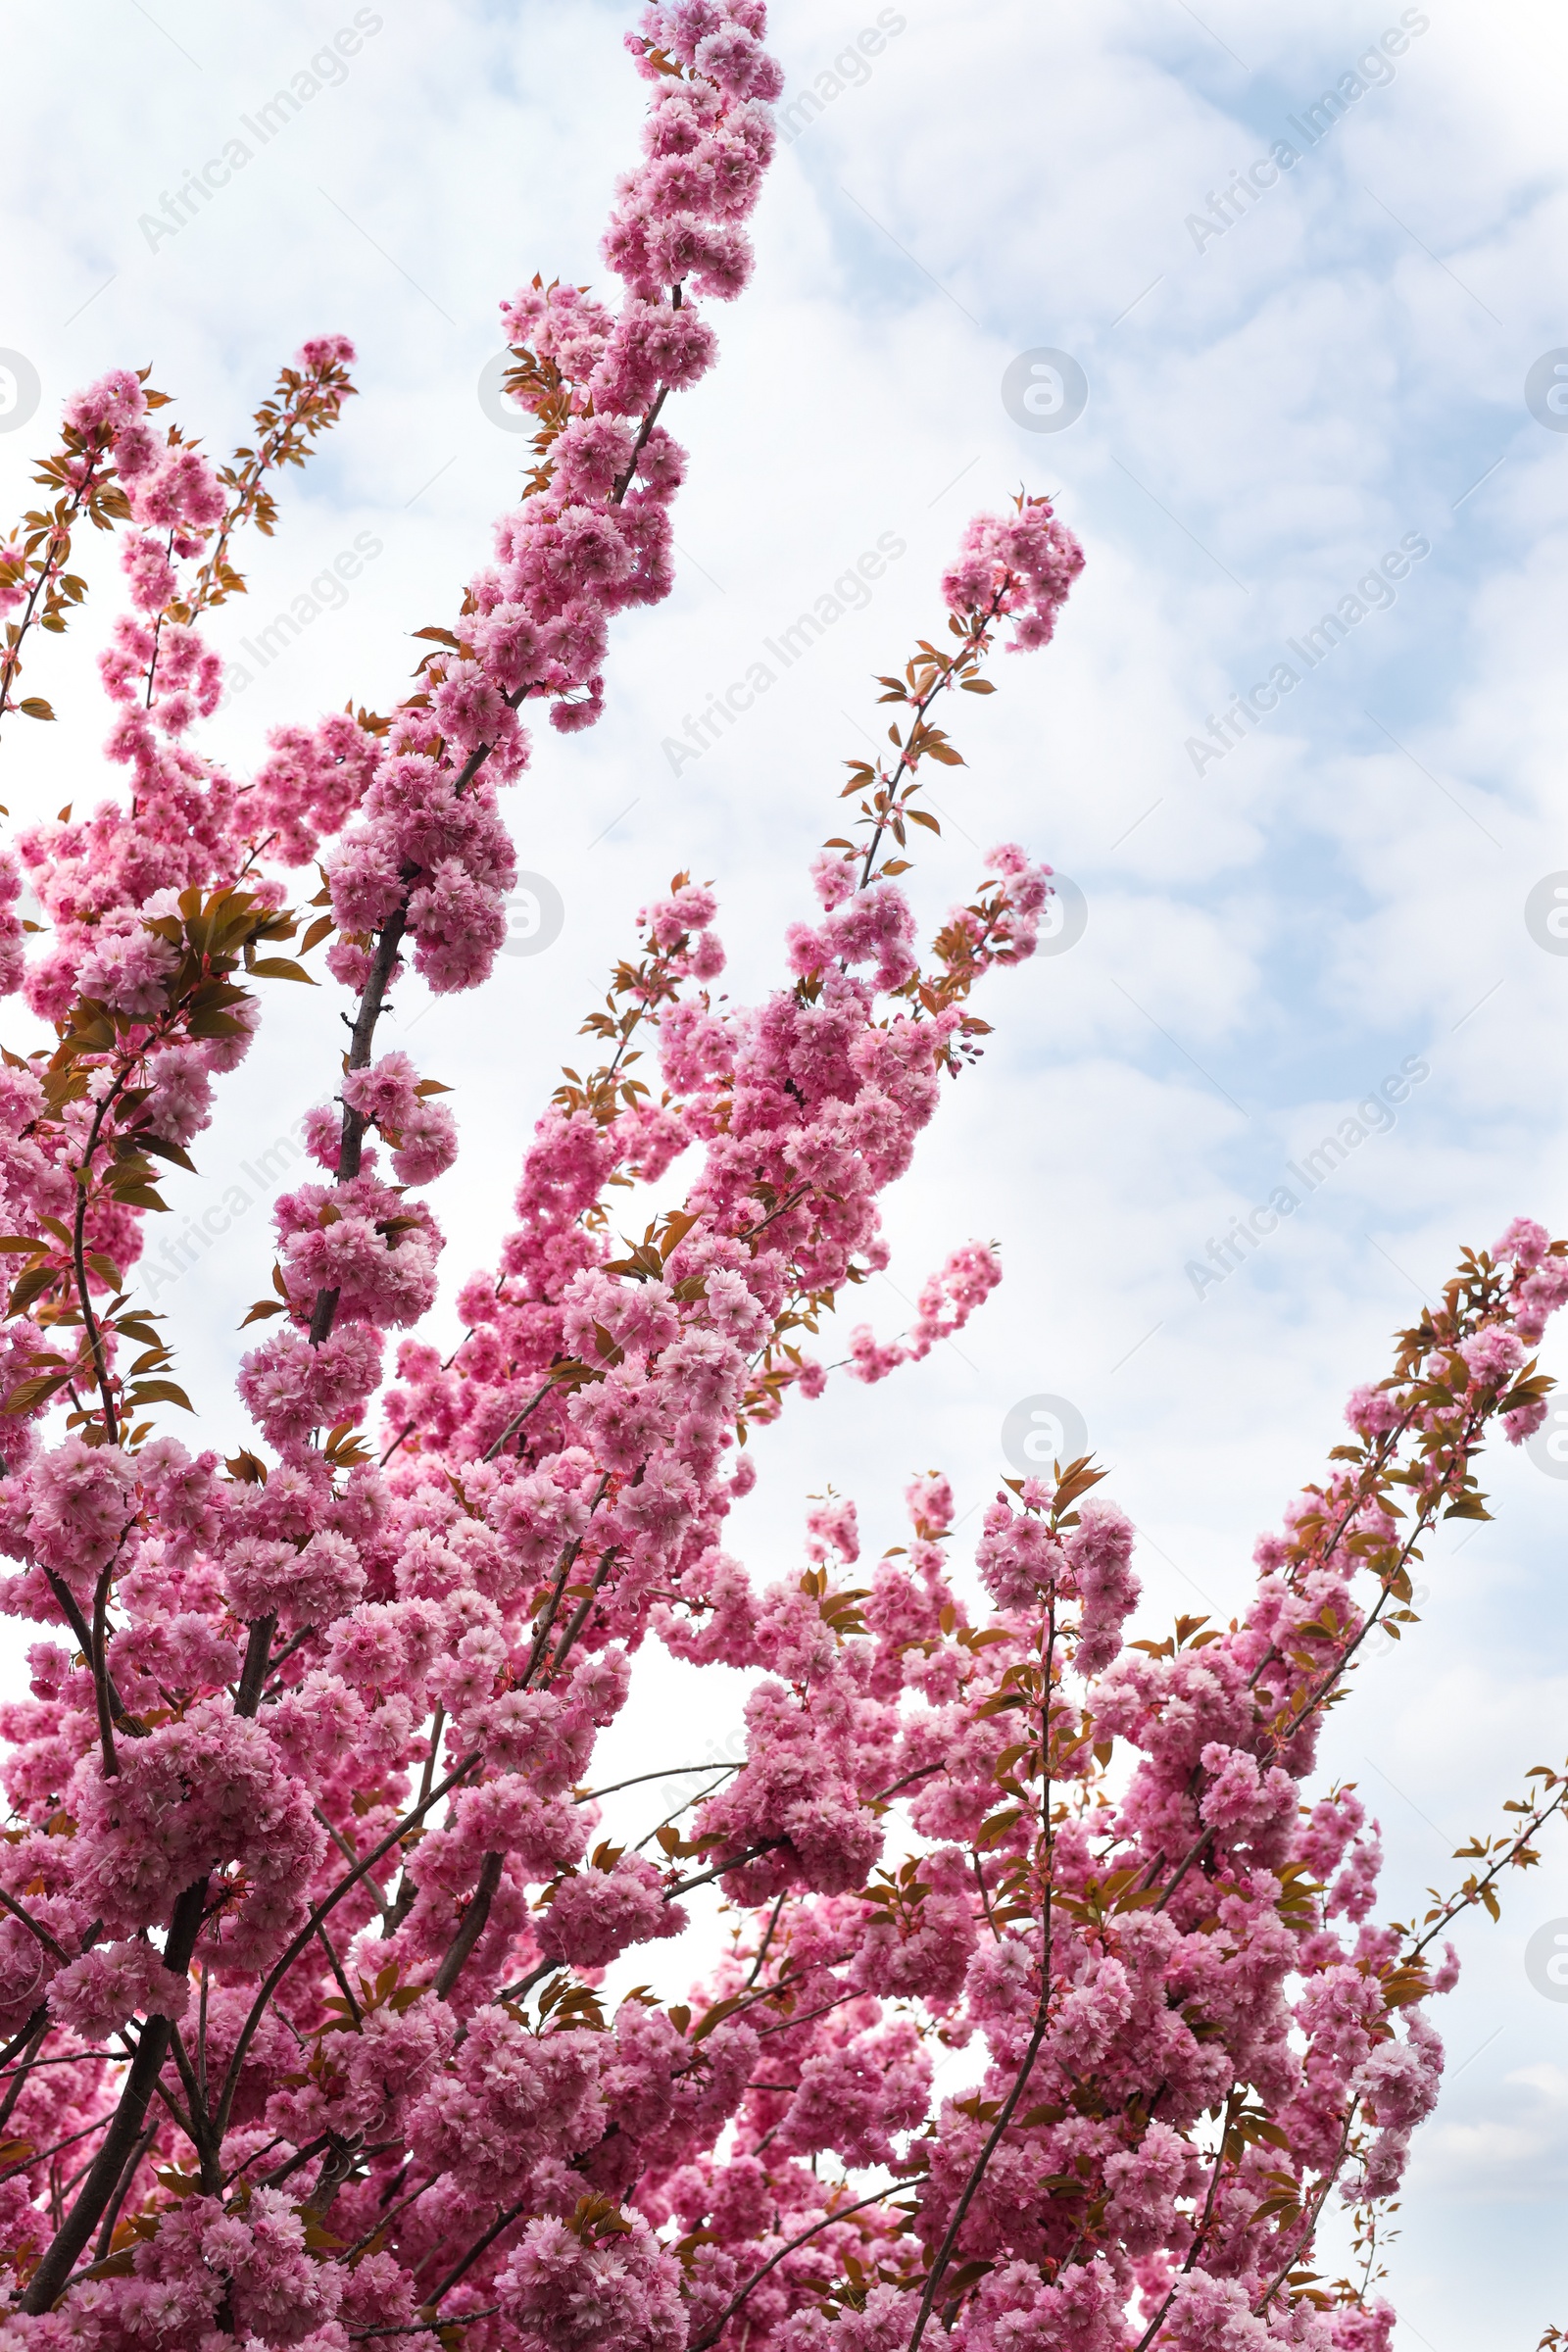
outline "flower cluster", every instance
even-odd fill
[[[117,715],[105,750],[129,770],[129,807],[106,800],[87,820],[61,819],[24,832],[18,847],[55,929],[51,946],[28,979],[28,1000],[45,1018],[59,1021],[73,1002],[72,974],[99,920],[118,914],[129,924],[155,895],[233,879],[268,834],[254,828],[261,805],[185,741],[194,723],[216,710],[222,686],[222,660],[196,623],[243,583],[228,559],[232,535],[248,521],[270,529],[275,509],[266,481],[284,462],[299,462],[312,437],[335,424],[353,388],[346,371],[355,351],[346,337],[329,336],[307,341],[257,416],[258,442],[220,471],[172,425],[159,431],[149,419],[167,402],[128,370],[113,370],[67,405],[67,438],[103,453],[117,495],[107,519],[124,518],[120,557],[133,610],[118,618],[97,668]]]
[[[388,985],[371,942],[412,940],[415,966],[436,991],[471,988],[486,978],[506,929],[501,901],[516,870],[491,794],[526,767],[529,737],[515,714],[524,700],[545,700],[553,725],[568,732],[595,722],[602,709],[609,623],[618,612],[662,599],[673,582],[668,507],[685,473],[685,454],[658,419],[670,393],[690,387],[712,366],[716,342],[693,296],[731,300],[746,283],[752,261],[743,223],[755,205],[775,139],[764,100],[777,94],[780,73],[759,44],[763,12],[754,0],[699,12],[707,28],[698,36],[691,10],[650,11],[641,59],[666,58],[644,129],[645,162],[622,181],[604,255],[626,288],[618,314],[575,286],[534,281],[502,309],[516,362],[508,389],[542,420],[536,446],[544,459],[522,503],[496,524],[495,561],[471,579],[456,625],[423,631],[441,648],[426,662],[424,690],[398,713],[359,801],[363,818],[329,858],[331,907],[341,937],[327,957],[335,976],[358,991]],[[338,805],[321,775],[345,764],[323,741],[281,743],[264,782],[290,830],[289,853],[307,857]]]
[[[1072,535],[1054,517],[1050,502],[1043,499],[1021,500],[1015,514],[999,517],[979,515],[967,525],[957,560],[942,581],[945,599],[956,612],[995,611],[1010,619],[1012,650],[1040,648],[1051,641],[1061,607],[1083,564],[1083,555]]]

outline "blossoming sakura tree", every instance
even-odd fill
[[[1568,1294],[1568,1246],[1523,1220],[1475,1255],[1348,1412],[1351,1437],[1258,1546],[1256,1594],[1241,1620],[1130,1642],[1133,1532],[1085,1459],[999,1488],[970,1579],[954,1576],[948,1479],[912,1478],[907,1544],[861,1571],[853,1502],[813,1508],[800,1576],[761,1592],[722,1544],[726,1512],[756,1478],[744,1437],[830,1378],[808,1348],[846,1284],[886,1260],[877,1201],[983,1033],[974,988],[1032,953],[1050,871],[1007,846],[924,950],[899,882],[956,692],[989,694],[991,655],[1045,647],[1083,555],[1042,499],[971,522],[941,588],[941,625],[882,681],[893,752],[851,766],[849,831],[825,843],[776,993],[747,1010],[718,1002],[714,896],[678,875],[587,1023],[602,1064],[564,1083],[534,1128],[509,1235],[458,1295],[465,1339],[445,1361],[421,1337],[444,1243],[428,1195],[457,1150],[443,1090],[377,1033],[407,964],[439,993],[478,989],[502,941],[514,857],[498,796],[528,768],[527,704],[568,734],[599,715],[609,621],[670,588],[669,511],[687,465],[663,412],[715,359],[703,304],[741,292],[779,84],[759,0],[675,0],[627,39],[651,105],[604,244],[619,307],[538,277],[503,309],[537,463],[401,706],[277,730],[246,781],[191,747],[222,685],[204,618],[240,585],[235,551],[353,392],[344,339],[307,342],[230,466],[216,470],[138,374],[114,372],[71,401],[41,508],[0,551],[0,713],[49,719],[21,674],[83,601],[72,534],[118,530],[129,604],[100,658],[121,794],[23,833],[0,868],[0,977],[55,1038],[0,1069],[4,1609],[45,1629],[1,1721],[10,1820],[0,1843],[0,2237],[7,2347],[470,2346],[473,2352],[1142,2352],[1382,2351],[1379,2227],[1442,2071],[1427,2001],[1455,1981],[1446,1929],[1521,1864],[1566,1788],[1547,1771],[1458,1890],[1410,1926],[1376,1921],[1377,1840],[1351,1788],[1306,1789],[1321,1729],[1371,1628],[1410,1618],[1411,1563],[1439,1518],[1485,1515],[1473,1463],[1494,1423],[1515,1443],[1541,1423],[1547,1385],[1526,1353]],[[177,1339],[134,1287],[161,1161],[185,1168],[267,1002],[315,953],[354,1002],[349,1049],[324,992],[313,1180],[283,1197],[228,1458],[178,1443]],[[593,1755],[649,1639],[683,1660],[754,1669],[746,1754],[630,1850],[602,1840]],[[1000,1277],[991,1251],[966,1246],[925,1287],[912,1332],[893,1346],[856,1330],[836,1376],[876,1382],[960,1326]],[[609,1997],[604,1972],[719,1902],[702,1984]],[[636,1240],[616,1237],[612,1187],[660,1180],[681,1159],[685,1193]],[[1319,2274],[1313,2245],[1331,2199],[1354,2211],[1354,2275]],[[970,2094],[932,2102],[937,2049],[968,2050]],[[23,867],[46,920],[19,920]]]

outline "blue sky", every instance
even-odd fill
[[[870,1545],[892,1541],[906,1472],[942,1462],[972,1505],[995,1480],[1005,1412],[1035,1393],[1074,1402],[1142,1530],[1149,1615],[1240,1603],[1252,1539],[1335,1442],[1343,1395],[1386,1366],[1389,1333],[1518,1210],[1564,1225],[1564,1021],[1568,967],[1526,930],[1528,893],[1568,861],[1561,768],[1568,443],[1525,405],[1531,365],[1567,342],[1562,21],[1519,0],[1487,10],[1236,0],[1104,0],[1091,12],[1034,0],[909,1],[882,53],[783,150],[758,220],[759,274],[723,326],[722,365],[670,420],[695,461],[677,517],[682,578],[668,606],[618,626],[603,726],[546,744],[509,811],[524,864],[557,884],[566,922],[546,956],[504,959],[483,1005],[410,1003],[411,1050],[455,1089],[466,1152],[439,1195],[455,1289],[504,1216],[523,1138],[643,899],[686,866],[719,884],[737,994],[769,986],[842,771],[877,725],[871,681],[939,618],[934,581],[967,513],[1026,484],[1055,492],[1090,560],[1054,647],[998,669],[1004,692],[964,714],[945,831],[911,880],[927,916],[964,893],[994,840],[1019,837],[1074,877],[1090,906],[1083,940],[992,988],[988,1059],[953,1092],[889,1214],[897,1252],[871,1308],[883,1331],[955,1241],[999,1239],[1008,1279],[955,1349],[766,1438],[763,1487],[736,1535],[760,1567],[793,1565],[808,1493],[855,1492]],[[361,342],[363,400],[304,478],[225,626],[236,647],[367,532],[379,546],[356,581],[213,722],[212,743],[244,766],[268,724],[399,690],[410,629],[442,616],[515,477],[519,447],[478,405],[500,297],[533,272],[597,276],[596,236],[642,104],[611,6],[384,1],[345,79],[311,102],[178,236],[150,239],[140,220],[355,14],[338,0],[266,0],[220,15],[187,0],[85,0],[64,44],[55,10],[12,0],[15,106],[0,346],[26,354],[44,387],[37,428],[0,437],[7,511],[26,503],[24,457],[58,399],[106,365],[151,361],[187,425],[221,448],[303,334],[342,325]],[[1360,1782],[1385,1822],[1390,1904],[1402,1917],[1535,1761],[1562,1761],[1565,1482],[1515,1455],[1495,1465],[1496,1524],[1433,1545],[1426,1620],[1334,1722],[1330,1767]],[[1414,2163],[1393,2263],[1404,2352],[1529,2344],[1563,2308],[1551,2238],[1568,2170],[1568,2019],[1523,1974],[1529,1934],[1568,1908],[1562,1840],[1494,1927],[1466,1935],[1464,1983],[1440,2016],[1454,2074]],[[329,1054],[298,1005],[279,1006],[177,1206],[198,1215],[330,1085]],[[672,777],[662,744],[884,532],[908,552],[732,735]],[[1199,1299],[1184,1268],[1407,1057],[1431,1074],[1248,1263]],[[239,1313],[265,1286],[269,1243],[259,1200],[176,1286],[183,1356],[222,1442]],[[1244,742],[1197,774],[1187,743],[1409,534],[1431,550]],[[13,811],[46,810],[101,788],[86,630],[39,663],[36,687],[80,712],[6,750]],[[1394,70],[1218,235],[1188,225],[1388,32],[1407,32]],[[796,98],[878,17],[868,0],[784,0],[773,32]],[[729,1736],[736,1693],[666,1676],[619,1736],[640,1754]],[[1068,352],[1088,375],[1088,408],[1065,432],[1021,430],[1000,394],[1007,365],[1036,348]]]

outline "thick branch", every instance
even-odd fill
[[[457,1934],[434,1979],[433,1988],[438,1998],[447,2001],[487,1922],[493,1901],[501,1880],[503,1855],[492,1850],[485,1855],[473,1895]]]
[[[130,2153],[145,2128],[146,2111],[169,2047],[172,2020],[158,2015],[147,2017],[116,2112],[73,2208],[44,2254],[21,2300],[21,2310],[33,2315],[50,2310],[120,2184]],[[164,1966],[180,1982],[186,1979],[203,1917],[206,1877],[187,1887],[175,1903],[164,1953]]]
[[[235,1708],[236,1716],[254,1719],[260,1704],[268,1671],[271,1641],[276,1628],[276,1614],[271,1613],[251,1623]]]

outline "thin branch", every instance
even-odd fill
[[[343,2260],[346,2265],[367,2248],[404,2212],[445,2176],[437,2174],[422,2183],[384,2214],[371,2230],[344,2253]]]
[[[127,1072],[122,1071],[96,1107],[79,1165],[74,1171],[76,1195],[73,1236],[73,1254],[79,1303],[100,1395],[106,1443],[112,1446],[119,1443],[119,1431],[102,1336],[90,1300],[85,1253],[85,1226],[90,1169],[105,1118],[125,1085]]]
[[[552,1679],[560,1673],[585,1624],[618,1551],[618,1546],[611,1545],[601,1556],[588,1586],[562,1638],[555,1654],[549,1663],[548,1672]]]
[[[327,1954],[332,1971],[356,2028],[363,2023],[363,2013],[323,1924],[318,1922],[317,1933]]]
[[[758,2029],[758,2039],[765,2038],[773,2034],[793,2031],[861,1996],[860,1987],[851,1987],[830,2000],[798,2015],[788,2015],[772,2025]],[[769,1989],[765,1997],[772,1998],[783,1987],[782,1984]]]
[[[45,1568],[44,1573],[52,1593],[77,1642],[83,1658],[94,1671],[94,1644],[93,1636],[79,1605],[64,1581],[51,1569]],[[146,1727],[124,1709],[113,1678],[104,1663],[103,1679],[116,1727],[122,1733],[138,1738],[148,1736]]]
[[[220,2143],[225,2134],[243,2062],[279,1983],[314,1936],[318,1926],[383,1855],[392,1849],[427,1810],[466,1777],[481,1754],[474,1749],[430,1793],[411,1809],[313,1911],[311,1917],[292,1939],[262,1984],[243,2026],[230,2060],[215,2120]]]
[[[271,1655],[268,1668],[269,1675],[276,1676],[283,1665],[317,1631],[313,1625],[307,1625],[294,1635],[282,1648]],[[282,1685],[275,1680],[270,1690],[263,1694],[267,1701],[274,1700],[281,1694]]]
[[[738,1771],[742,1768],[739,1763],[716,1765],[709,1764],[684,1767],[673,1767],[644,1774],[596,1789],[574,1791],[574,1801],[580,1803],[590,1802],[632,1787],[670,1778]]]
[[[1252,2308],[1255,2315],[1261,2315],[1310,2244],[1325,2202],[1345,2164],[1351,2131],[1360,2101],[1355,2097],[1348,2110],[1340,2143],[1333,2165],[1325,2177],[1309,2215],[1292,2252],[1261,2298]]]
[[[189,2105],[189,2118],[177,2117],[198,2153],[204,2193],[217,2194],[220,2186],[221,2173],[218,2149],[213,2140],[202,2085],[176,2024],[172,2027],[171,2046]],[[160,2082],[159,2089],[172,2106],[166,2086]]]
[[[912,707],[913,715],[908,728],[908,740],[901,749],[899,761],[891,778],[877,777],[887,796],[886,808],[877,819],[864,858],[858,888],[866,889],[875,858],[890,817],[901,813],[895,798],[903,776],[913,767],[908,751],[937,696],[951,685],[965,657],[985,651],[989,643],[988,634],[1014,580],[1010,570],[995,592],[990,611],[983,620],[974,615],[967,637],[959,653],[954,656],[922,697]]]
[[[0,1902],[44,1947],[47,1951],[63,1965],[69,1964],[69,1956],[56,1939],[41,1924],[34,1920],[23,1906],[0,1886]]]
[[[1568,1803],[1568,1782],[1548,1806],[1539,1809],[1504,1852],[1500,1852],[1480,1879],[1473,1881],[1468,1891],[1462,1889],[1442,1908],[1427,1932],[1410,1946],[1410,1957],[1418,1957],[1427,1947],[1459,1914],[1483,1899],[1483,1890],[1489,1887],[1552,1816]]]
[[[514,2002],[520,2001],[535,1984],[545,1978],[557,1972],[558,1964],[553,1960],[547,1960],[541,1963],[524,1978],[494,1994],[494,2005],[498,2006],[510,2001]]]
[[[426,2300],[426,2307],[433,2309],[461,2279],[502,2232],[519,2217],[533,2200],[531,2192],[509,2209],[503,2211],[491,2227]]]
[[[511,1420],[481,1458],[487,1464],[498,1455],[504,1446],[533,1412],[549,1396],[558,1384],[553,1379],[548,1381]]]
[[[446,1718],[443,1702],[438,1701],[433,1714],[430,1740],[421,1774],[420,1798],[421,1803],[428,1795]]]
[[[52,2159],[83,2138],[104,2128],[106,2118],[99,2116],[67,2137],[42,2150],[36,2151],[0,2174],[0,2185]]]
[[[51,2023],[47,2003],[40,2003],[30,2014],[19,2033],[0,2054],[0,2068],[8,2065],[27,2044],[41,2041]],[[26,2060],[19,2072],[19,2079],[24,2080],[35,2064],[74,2063],[102,2053],[86,2051],[53,2061]]]
[[[220,2189],[224,2191],[255,2162],[270,2152],[272,2148],[285,2143],[286,2134],[278,2133],[261,2148],[253,2151],[247,2156],[228,2174],[223,2177]]]
[[[313,1812],[319,1825],[323,1827],[346,1860],[353,1866],[358,1866],[360,1856],[348,1838],[332,1823],[318,1801],[313,1806]]]
[[[937,2254],[929,2269],[907,2351],[916,2352],[933,2309],[938,2288],[954,2253],[967,2212],[982,2183],[992,2158],[1018,2106],[1046,2034],[1051,2012],[1052,1875],[1053,1840],[1051,1827],[1052,1755],[1051,1725],[1054,1677],[1054,1658],[1056,1629],[1054,1603],[1048,1618],[1049,1631],[1045,1644],[1041,1745],[1043,1771],[1040,1806],[1046,1848],[1041,1955],[1041,1986],[1035,2024],[1013,2085],[997,2116],[991,2132],[956,2204]]]
[[[981,1860],[978,1849],[971,1849],[971,1857],[976,1882],[984,1914],[995,1940],[1001,1941],[1001,1934],[992,1911],[988,1891],[985,1885]]]
[[[671,1900],[722,1877],[749,1862],[789,1842],[788,1838],[780,1837],[759,1841],[700,1874],[676,1882],[664,1889],[663,1900]],[[916,1782],[944,1769],[944,1765],[939,1762],[915,1769],[880,1794],[865,1801],[870,1805],[884,1804]]]
[[[93,1675],[103,1766],[103,1777],[112,1780],[119,1777],[112,1713],[107,1687],[107,1617],[108,1595],[119,1548],[118,1544],[115,1553],[102,1569],[95,1586],[91,1644],[89,1655]]]
[[[767,2275],[800,2246],[829,2228],[871,2205],[883,2202],[903,2189],[930,2176],[920,2173],[874,2192],[846,2207],[839,2207],[778,2250],[746,2283],[726,2307],[712,2327],[690,2345],[689,2352],[708,2352],[718,2340],[729,2321]]]
[[[558,1570],[557,1580],[535,1635],[520,1684],[525,1689],[531,1684],[553,1628],[569,1577],[587,1532],[586,1528],[564,1549]],[[608,1490],[611,1474],[607,1472],[602,1475],[590,1506],[589,1525]]]
[[[385,2325],[349,2332],[349,2341],[359,2341],[373,2338],[438,2332],[430,2323],[417,2322],[409,2324]],[[497,2305],[444,2319],[439,2324],[440,2329],[466,2326],[496,2315],[503,2308]]]
[[[788,1893],[787,1888],[776,1900],[751,1971],[746,1980],[745,1989],[750,1990],[757,1983],[766,1959]]]
[[[31,2034],[24,2062],[17,2071],[0,2106],[0,2133],[4,2131],[36,2062],[36,2055],[51,2026],[46,2004],[41,2004],[39,2009],[34,2011],[33,2017],[42,2016],[42,2022],[36,2025]]]
[[[1202,2216],[1182,2268],[1146,2331],[1135,2348],[1135,2352],[1148,2352],[1170,2308],[1183,2278],[1193,2271],[1210,2227],[1217,2190],[1223,2168],[1226,2144],[1237,2094],[1234,2088],[1227,2098],[1220,2130],[1219,2144],[1209,2181]]]
[[[260,2185],[266,2187],[276,2187],[328,2147],[332,2136],[330,2132],[322,2132],[304,2146],[297,2149],[292,2156],[263,2179]]]

